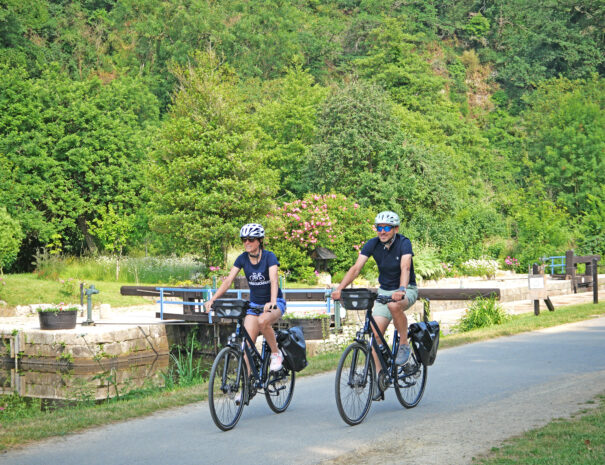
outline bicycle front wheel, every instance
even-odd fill
[[[295,372],[284,367],[278,372],[270,372],[270,359],[268,356],[263,363],[263,370],[265,382],[264,390],[266,399],[269,406],[275,413],[282,413],[288,408],[293,396],[295,381]]]
[[[398,379],[395,380],[394,386],[397,397],[400,403],[406,408],[412,408],[419,404],[425,389],[427,377],[427,366],[422,363],[411,338],[409,341],[412,351],[410,355],[411,359],[407,367],[398,367]]]
[[[368,347],[360,343],[356,342],[346,348],[341,358],[336,372],[335,389],[336,402],[339,413],[346,423],[353,426],[362,422],[370,410],[374,381],[374,361]],[[368,370],[364,370],[367,364]]]
[[[241,353],[230,347],[226,347],[220,351],[215,359],[210,373],[209,386],[209,406],[212,418],[218,428],[224,431],[228,431],[234,427],[240,419],[243,409],[247,394],[246,390],[247,382],[245,371],[245,364]]]

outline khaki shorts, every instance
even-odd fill
[[[392,317],[391,313],[386,304],[375,302],[372,312],[373,316],[380,316],[386,318],[390,321]],[[409,285],[406,290],[406,296],[409,302],[409,308],[415,303],[418,297],[418,291],[417,286],[413,285]],[[379,287],[378,292],[379,295],[384,295],[391,296],[396,290],[391,291],[387,291],[380,288]]]

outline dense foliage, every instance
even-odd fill
[[[235,244],[240,224],[251,221],[266,222],[271,245],[287,273],[312,278],[314,264],[309,254],[316,245],[336,250],[332,271],[342,271],[354,261],[357,246],[374,234],[366,220],[387,207],[402,214],[402,232],[412,239],[426,277],[439,274],[440,263],[460,265],[471,259],[516,257],[520,270],[542,256],[559,255],[572,246],[582,253],[605,253],[605,100],[604,5],[600,0],[498,0],[491,2],[430,0],[399,2],[380,0],[209,1],[111,0],[10,0],[0,3],[0,268],[27,271],[42,248],[56,255],[104,252],[116,254],[194,254],[207,266],[224,266],[228,248]],[[324,210],[329,220],[301,207],[303,203]]]

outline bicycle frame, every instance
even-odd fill
[[[228,345],[243,352],[247,358],[249,363],[251,374],[251,379],[254,379],[257,387],[264,386],[267,380],[264,377],[264,373],[262,373],[262,366],[269,352],[267,341],[263,341],[262,350],[260,354],[245,327],[242,320],[238,320],[235,333],[235,337],[230,338]],[[245,362],[244,357],[240,357],[238,364],[238,375],[237,384],[240,380],[239,378],[241,371],[241,364]]]
[[[396,353],[399,347],[399,335],[396,329],[394,330],[393,345],[391,348],[385,339],[372,315],[372,307],[366,311],[366,316],[363,329],[357,333],[356,341],[361,343],[369,345],[377,355],[379,361],[383,372],[388,374],[391,382],[395,379],[396,374],[393,369],[395,366],[393,362]],[[385,359],[379,347],[381,344],[385,347],[390,348],[388,360]],[[363,375],[365,380],[368,369],[370,358],[368,357],[365,364]],[[363,336],[370,335],[369,341]],[[376,334],[379,337],[377,342]]]

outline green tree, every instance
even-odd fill
[[[3,272],[3,269],[9,267],[16,260],[23,237],[22,229],[18,221],[11,217],[8,213],[5,207],[0,207],[0,276]]]
[[[258,121],[266,137],[261,141],[262,145],[267,152],[267,165],[280,173],[280,184],[278,194],[294,198],[300,197],[307,192],[308,186],[304,178],[305,168],[315,136],[317,113],[321,102],[325,96],[327,90],[314,83],[313,77],[299,66],[294,66],[288,70],[286,76],[275,83],[270,84],[278,86],[276,98],[259,108]]]
[[[578,219],[579,223],[578,232],[578,245],[580,254],[599,254],[605,258],[605,186],[601,185],[600,190],[597,195],[587,194],[587,202],[586,209]]]
[[[310,187],[320,193],[338,192],[357,199],[362,205],[382,209],[403,210],[405,217],[413,216],[420,209],[433,209],[436,216],[452,211],[456,203],[457,192],[453,187],[450,170],[450,161],[438,150],[432,150],[417,146],[414,139],[405,135],[394,112],[394,107],[387,94],[375,86],[360,81],[351,83],[335,90],[324,103],[318,120],[317,143],[309,157],[308,176]]]
[[[156,100],[137,80],[122,77],[104,85],[100,80],[73,81],[52,68],[39,79],[28,79],[24,70],[3,68],[0,97],[0,154],[4,154],[0,167],[0,202],[10,208],[21,223],[25,233],[30,255],[54,234],[59,234],[66,240],[63,249],[67,252],[78,252],[85,248],[92,250],[96,247],[88,229],[91,221],[98,217],[100,208],[115,203],[130,211],[139,207],[138,197],[143,183],[141,174],[150,132],[150,125],[156,124],[158,115]]]
[[[563,204],[572,216],[577,216],[588,209],[588,194],[601,196],[600,186],[605,185],[605,81],[595,76],[591,79],[571,81],[564,78],[556,79],[543,83],[527,100],[529,108],[523,115],[523,121],[527,128],[527,148],[532,171],[543,179],[545,189],[549,197],[554,201]]]
[[[603,29],[605,25],[605,6],[601,0],[499,0],[486,5],[484,14],[494,26],[490,29],[489,44],[498,67],[497,79],[514,95],[518,95],[534,88],[543,80],[562,76],[570,79],[587,78],[593,73],[603,69],[605,58],[603,51],[604,42]]]
[[[514,256],[519,258],[521,267],[526,269],[530,264],[537,261],[542,257],[547,256],[560,255],[572,245],[573,237],[573,228],[569,215],[566,211],[544,195],[544,188],[536,178],[527,192],[519,191],[511,209],[512,229],[512,234],[516,242],[513,252]]]
[[[100,210],[100,216],[94,220],[89,229],[90,233],[98,238],[101,242],[105,250],[116,254],[116,281],[119,281],[120,261],[123,254],[124,248],[128,242],[135,225],[135,220],[134,215],[128,214],[127,212],[115,211],[113,206],[109,205],[107,208],[103,207]]]
[[[257,149],[257,141],[254,135],[257,131],[238,92],[236,78],[228,66],[221,66],[213,51],[196,55],[196,66],[174,67],[181,89],[175,96],[169,117],[163,127],[154,152],[149,181],[151,192],[152,230],[161,235],[162,249],[167,252],[186,252],[200,254],[209,263],[224,263],[227,247],[232,243],[240,226],[247,222],[258,222],[269,210],[278,185],[276,173],[265,167],[265,154]]]

